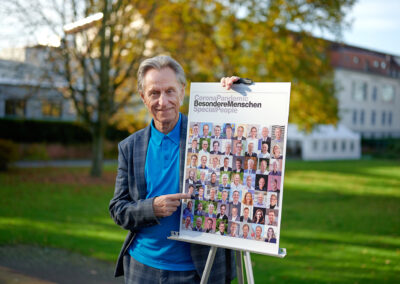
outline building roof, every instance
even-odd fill
[[[307,133],[299,130],[296,124],[289,124],[288,129],[288,140],[301,140],[305,138],[318,139],[360,139],[360,134],[355,132],[354,132],[342,124],[338,124],[337,126],[331,125],[316,125],[311,133]]]
[[[393,55],[358,47],[336,42],[331,42],[331,51],[330,55],[332,67],[348,69],[350,70],[363,72],[395,78],[400,78],[400,56]]]

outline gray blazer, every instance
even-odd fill
[[[110,202],[109,207],[110,214],[116,224],[129,231],[119,255],[115,271],[115,277],[120,276],[124,274],[123,261],[124,256],[130,257],[127,251],[135,236],[137,231],[141,228],[149,226],[155,226],[159,224],[157,217],[154,214],[152,204],[154,198],[145,199],[147,192],[145,177],[145,162],[148,144],[150,137],[150,125],[145,128],[134,133],[119,143],[118,169],[114,195]],[[217,251],[212,269],[210,274],[209,283],[228,283],[236,277],[233,251],[220,248]],[[191,244],[191,255],[197,271],[201,277],[205,266],[209,251],[210,246]],[[181,193],[183,189],[183,180],[185,160],[185,152],[187,128],[187,117],[182,114],[181,128],[180,133],[180,189]]]

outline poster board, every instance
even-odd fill
[[[290,83],[255,83],[251,85],[234,85],[230,91],[222,88],[220,83],[191,83],[187,139],[185,158],[184,193],[191,193],[192,198],[182,201],[180,232],[171,238],[178,240],[263,254],[279,256],[279,241],[283,200],[286,147],[290,94]]]

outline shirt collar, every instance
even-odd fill
[[[179,117],[178,121],[173,129],[167,134],[166,135],[155,128],[154,124],[154,120],[152,120],[151,125],[151,138],[157,145],[161,145],[163,139],[168,138],[173,142],[178,145],[179,145],[180,141],[180,133],[181,119],[181,115],[179,112]]]

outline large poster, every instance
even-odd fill
[[[218,83],[193,83],[191,84],[184,182],[184,192],[191,194],[191,198],[182,201],[181,224],[178,239],[190,242],[272,255],[278,255],[284,184],[285,157],[290,93],[290,83],[256,83],[252,85],[234,85],[233,90],[226,90]]]

